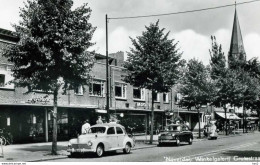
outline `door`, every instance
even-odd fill
[[[108,150],[112,149],[117,148],[118,144],[117,140],[118,142],[117,136],[115,132],[115,127],[109,127],[107,131],[107,144],[109,144],[109,146],[106,146]]]
[[[117,135],[118,141],[118,146],[119,148],[123,148],[124,146],[123,141],[124,143],[124,139],[126,135],[122,129],[123,128],[117,127],[116,128]]]

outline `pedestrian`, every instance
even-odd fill
[[[185,125],[189,127],[187,128],[190,128],[190,125],[188,121],[187,122],[186,120]]]
[[[98,121],[97,119],[96,124],[103,124],[102,117],[100,116],[98,116]]]
[[[88,131],[90,128],[89,120],[87,118],[84,122],[84,124],[82,126],[81,133],[84,134],[88,133]]]

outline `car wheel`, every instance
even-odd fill
[[[189,140],[188,144],[189,142],[189,145],[191,145],[193,141],[192,137],[190,137]]]
[[[180,146],[180,141],[179,137],[176,137],[176,146]]]
[[[125,154],[129,154],[131,150],[131,146],[129,142],[127,144],[126,142],[125,149],[124,147],[123,151]]]
[[[96,155],[99,157],[103,156],[104,153],[104,149],[103,145],[98,145],[96,151]]]
[[[73,153],[71,152],[69,157],[78,157],[80,155],[77,153]]]

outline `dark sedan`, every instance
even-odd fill
[[[186,142],[191,145],[193,140],[193,135],[191,131],[190,131],[188,126],[184,124],[172,124],[165,127],[165,130],[161,131],[159,135],[158,136],[158,144],[160,145],[164,143],[173,143],[177,145],[178,147],[180,144],[180,142]]]

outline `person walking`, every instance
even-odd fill
[[[98,116],[98,121],[97,119],[96,124],[103,124],[102,117],[100,116]]]
[[[82,126],[81,132],[82,134],[86,134],[90,128],[89,120],[87,118],[84,122],[84,124]]]

